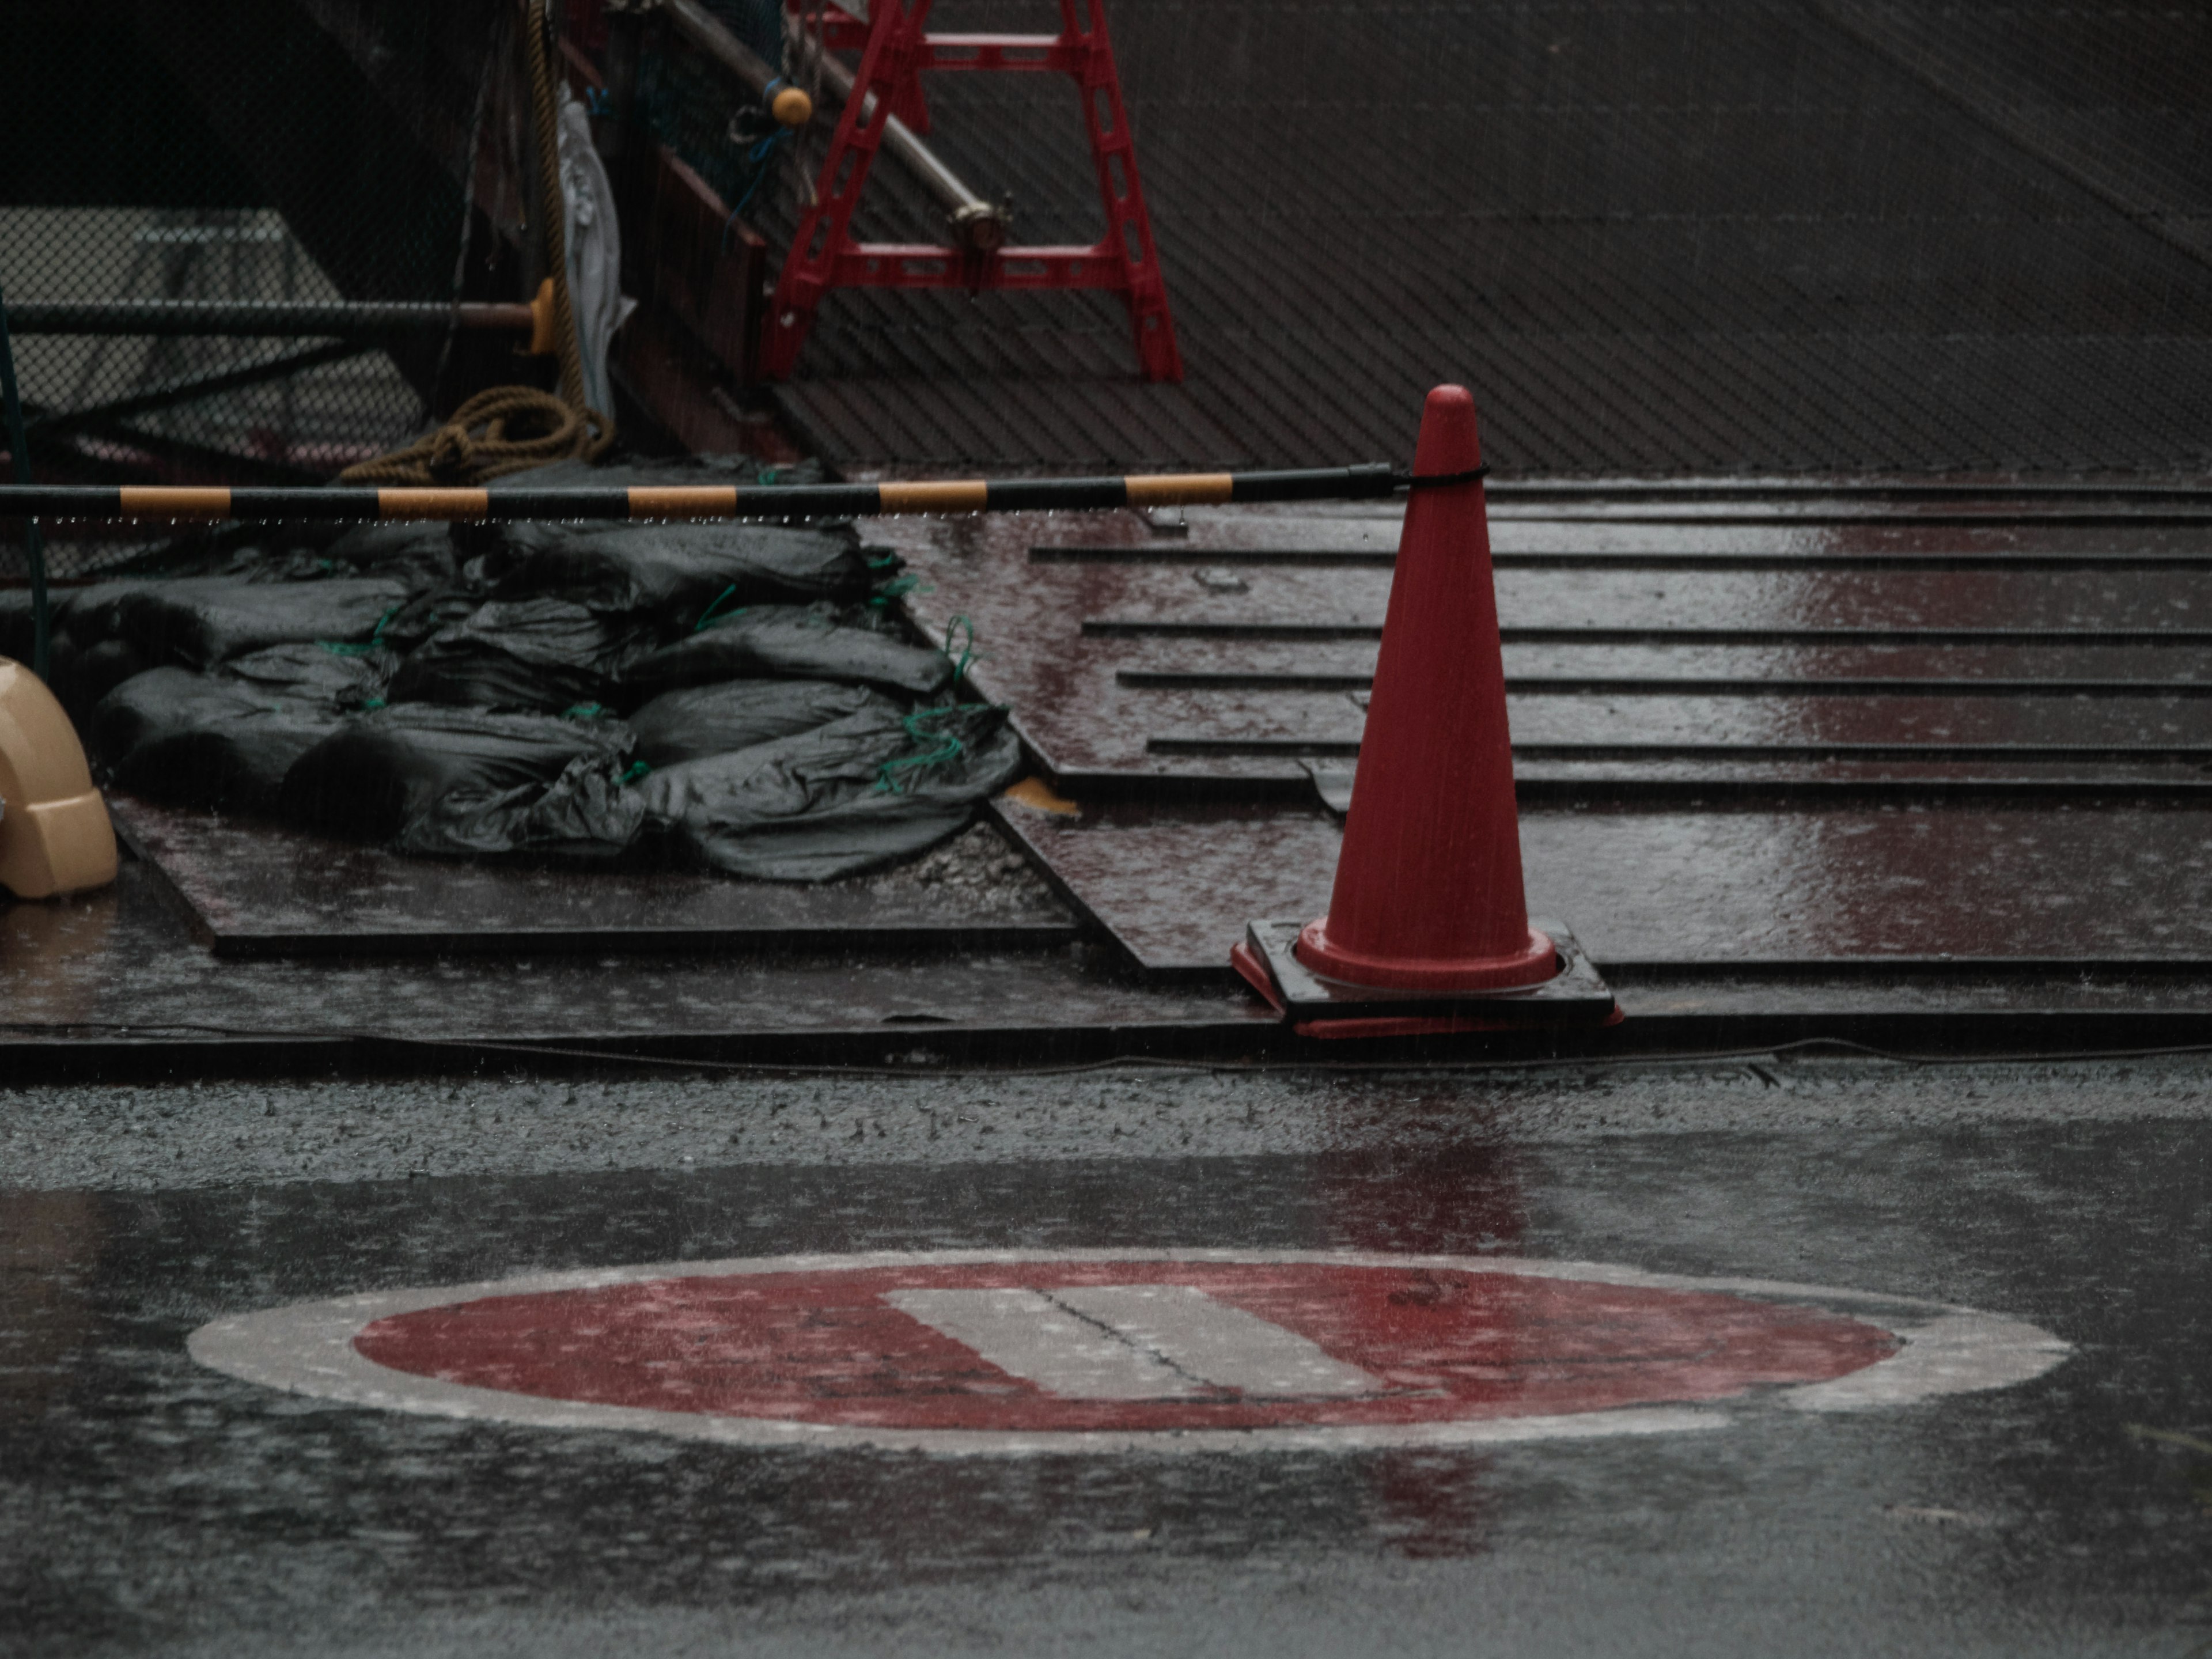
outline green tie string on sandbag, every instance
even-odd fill
[[[957,759],[965,750],[965,743],[954,733],[932,729],[931,722],[946,716],[981,712],[1004,712],[1006,706],[976,702],[924,708],[905,717],[902,723],[908,734],[921,743],[934,736],[938,745],[924,752],[885,762],[878,769],[876,788],[878,793],[901,793],[902,780],[897,774],[917,774]],[[956,684],[964,678],[975,658],[975,632],[972,620],[963,614],[954,617],[947,625],[942,651],[951,658],[956,635],[963,637],[961,651],[956,662],[953,678]]]
[[[953,655],[953,643],[956,635],[964,635],[961,652],[956,661],[953,678],[956,683],[964,678],[972,663],[976,659],[975,628],[971,619],[963,613],[953,617],[948,623],[941,650],[949,658]]]
[[[901,724],[918,744],[935,739],[934,746],[920,753],[884,762],[878,769],[874,791],[884,793],[902,793],[909,774],[917,775],[957,760],[967,750],[965,742],[955,733],[933,728],[932,723],[947,717],[999,711],[1000,706],[980,703],[965,703],[924,708],[905,716]]]
[[[390,624],[405,607],[402,605],[395,605],[385,612],[375,626],[369,639],[365,641],[319,640],[315,642],[320,649],[334,656],[356,657],[369,655],[384,647],[384,636]]]

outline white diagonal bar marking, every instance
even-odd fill
[[[1345,1396],[1381,1392],[1383,1385],[1370,1375],[1334,1358],[1309,1340],[1189,1286],[1166,1285],[1063,1287],[1048,1292],[1025,1289],[928,1289],[888,1291],[885,1300],[1006,1372],[1062,1397],[1092,1399],[1173,1399],[1220,1387],[1263,1397]]]
[[[1060,1288],[1050,1293],[1059,1303],[1110,1328],[1131,1342],[1158,1354],[1180,1372],[1254,1396],[1281,1397],[1358,1395],[1383,1392],[1384,1384],[1370,1374],[1337,1359],[1309,1339],[1188,1285],[1154,1284]]]
[[[1060,1305],[1044,1293],[1027,1289],[946,1289],[897,1290],[885,1293],[886,1302],[974,1352],[998,1369],[1063,1397],[1103,1400],[1132,1400],[1180,1397],[1203,1391],[1205,1384],[1179,1372],[1161,1358]]]

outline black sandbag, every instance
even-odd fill
[[[710,607],[865,599],[872,576],[853,529],[725,523],[586,525],[525,523],[506,527],[508,561],[494,589],[497,598],[560,597],[605,612],[650,616],[670,631],[694,625]]]
[[[901,713],[899,705],[868,689],[810,680],[744,680],[665,692],[629,714],[625,721],[637,735],[641,757],[655,768],[672,766],[755,746],[872,709]]]
[[[817,881],[838,878],[922,850],[966,826],[976,802],[1012,781],[1022,768],[1018,744],[1000,709],[972,706],[900,716],[895,710],[869,709],[819,728],[743,750],[653,771],[637,788],[649,819],[691,858],[726,873],[774,880]]]
[[[46,683],[74,721],[83,722],[100,697],[88,690],[95,685],[101,696],[129,676],[116,672],[132,664],[114,660],[120,653],[106,651],[88,665],[88,653],[112,637],[118,608],[124,596],[142,585],[135,581],[107,580],[76,587],[54,589],[50,592],[49,670]],[[21,660],[28,660],[33,647],[27,638]],[[137,669],[150,665],[134,659]]]
[[[387,695],[392,703],[423,702],[507,711],[558,714],[575,706],[607,701],[621,666],[652,637],[633,623],[602,615],[567,599],[537,599],[484,603],[462,621],[443,629],[408,656],[395,675]]]
[[[28,665],[35,651],[35,620],[31,592],[27,587],[0,588],[0,655]],[[59,622],[60,601],[68,590],[50,590],[49,610],[50,645],[64,635]]]
[[[382,705],[400,659],[396,653],[380,647],[333,647],[329,641],[276,645],[228,660],[217,672],[222,677],[242,681],[264,692],[291,698],[347,714]]]
[[[805,606],[762,605],[720,617],[704,629],[637,657],[623,671],[624,684],[648,692],[746,678],[799,678],[876,685],[919,696],[932,696],[951,684],[954,665],[943,652],[910,643],[892,633],[863,606],[846,609],[820,604]]]
[[[657,485],[761,487],[825,483],[822,463],[811,458],[769,467],[754,457],[744,455],[690,454],[680,457],[611,463],[568,459],[494,478],[486,487],[495,495],[513,491],[579,488],[621,489]]]
[[[331,572],[365,576],[388,576],[401,580],[417,591],[452,579],[458,568],[451,527],[443,522],[404,521],[361,525],[347,529],[317,556],[319,563]]]
[[[81,648],[117,635],[123,604],[148,586],[143,580],[118,579],[94,582],[75,587],[54,589],[50,592],[50,626],[56,638],[66,635]]]
[[[643,812],[639,795],[623,782],[633,765],[635,741],[621,723],[416,705],[390,708],[349,721],[301,757],[284,781],[278,810],[300,827],[392,845],[403,852],[450,856],[529,851],[600,856],[619,853],[636,837]]]
[[[380,637],[382,641],[404,655],[420,647],[438,634],[468,620],[489,599],[490,583],[483,573],[483,559],[473,559],[453,576],[426,589],[408,602],[385,625]]]
[[[235,522],[199,526],[111,566],[113,575],[137,580],[234,576],[260,580],[313,580],[334,574],[368,574],[333,564],[323,556],[325,549],[345,532],[343,525],[315,523],[260,524]]]
[[[34,652],[34,619],[29,588],[0,589],[0,656],[28,664]]]
[[[88,708],[97,703],[112,690],[157,665],[124,640],[109,638],[77,650],[68,679],[65,703]]]
[[[283,780],[295,761],[337,729],[338,717],[325,708],[274,695],[235,680],[219,679],[172,666],[152,669],[125,682],[100,701],[88,724],[92,745],[117,787],[168,804],[214,810],[264,811],[274,805]]]
[[[381,577],[292,582],[258,582],[231,578],[197,578],[138,583],[118,602],[116,633],[152,662],[204,669],[268,646],[289,642],[364,641],[410,597],[405,582]]]

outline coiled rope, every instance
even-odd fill
[[[398,450],[348,468],[339,477],[346,483],[404,486],[466,486],[575,456],[595,459],[611,440],[611,426],[593,433],[594,411],[575,410],[555,395],[532,387],[509,386],[488,389],[467,399],[445,424]]]
[[[555,84],[545,0],[526,0],[523,25],[538,150],[544,252],[551,274],[554,348],[559,362],[559,396],[529,386],[495,387],[465,400],[446,423],[402,448],[349,467],[339,475],[340,483],[397,486],[470,485],[565,459],[597,459],[613,444],[616,426],[610,416],[586,405],[580,345],[568,287],[564,202],[561,185]]]

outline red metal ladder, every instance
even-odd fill
[[[874,0],[868,22],[832,6],[823,21],[823,49],[861,51],[860,67],[823,164],[813,200],[799,222],[765,323],[760,362],[769,379],[789,379],[824,295],[839,287],[1032,290],[1089,289],[1119,293],[1129,307],[1139,362],[1148,381],[1181,381],[1182,367],[1100,0],[1058,0],[1063,26],[1059,35],[930,34],[925,30],[933,0]],[[1077,81],[1107,225],[1102,240],[1093,246],[960,246],[854,242],[848,228],[890,118],[895,114],[920,131],[929,127],[919,77],[925,70],[1065,72]]]

